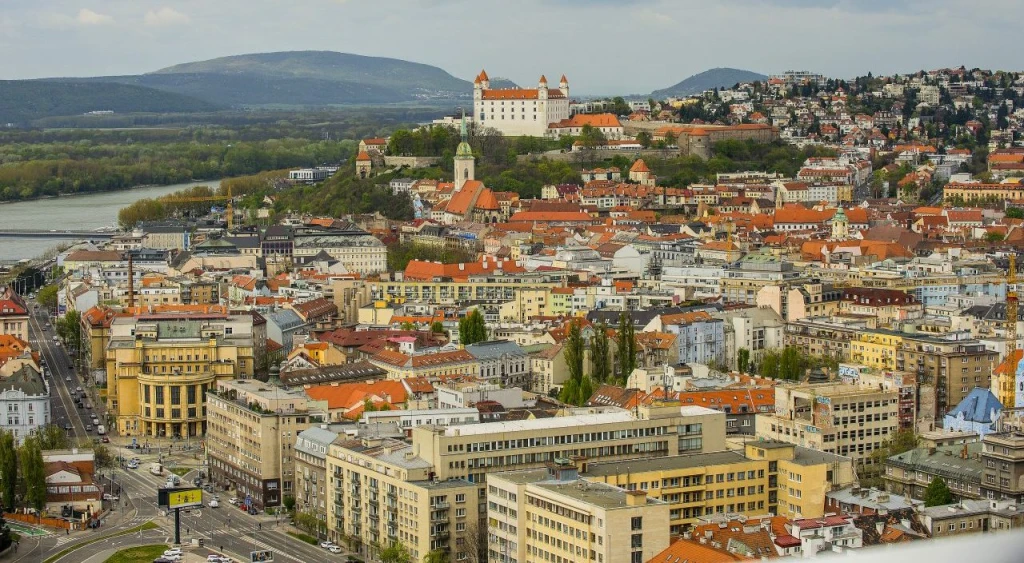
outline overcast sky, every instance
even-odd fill
[[[438,66],[469,81],[484,67],[491,77],[506,76],[523,85],[532,85],[542,72],[553,79],[565,72],[574,91],[581,93],[646,93],[712,67],[734,67],[767,73],[800,68],[839,77],[959,66],[1021,70],[1020,22],[1024,21],[1024,0],[549,0],[0,0],[0,79],[144,73],[178,63],[244,53],[312,49],[399,58]]]

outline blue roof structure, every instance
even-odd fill
[[[948,416],[956,417],[962,412],[964,419],[968,421],[989,424],[994,422],[993,414],[998,415],[1001,411],[1003,407],[999,400],[989,389],[980,387],[975,387],[957,406],[948,413]]]

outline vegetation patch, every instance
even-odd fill
[[[169,468],[170,472],[182,477],[188,473],[193,470],[186,467],[176,467],[174,468]]]
[[[317,545],[318,543],[317,539],[312,536],[303,533],[295,532],[288,531],[287,534],[292,537],[304,542],[308,543],[312,545]]]
[[[162,555],[168,546],[160,544],[161,545],[151,545],[128,548],[117,552],[111,557],[107,559],[105,563],[146,563]]]

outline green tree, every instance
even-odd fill
[[[395,542],[385,546],[378,546],[378,557],[382,563],[412,563],[412,559],[409,552],[401,542]]]
[[[445,329],[444,324],[440,321],[434,321],[431,325],[431,332],[437,334],[442,334],[447,332]]]
[[[56,322],[55,328],[58,335],[65,343],[73,347],[78,347],[81,342],[81,331],[80,314],[77,310],[72,310],[67,312],[64,316]]]
[[[56,308],[57,304],[57,299],[58,287],[55,285],[49,285],[40,289],[37,294],[37,300],[42,307],[49,310]]]
[[[436,549],[431,551],[424,556],[423,563],[448,563],[450,559],[448,552],[442,549]]]
[[[577,321],[573,321],[570,326],[569,333],[564,343],[564,351],[569,377],[560,394],[559,399],[567,404],[581,405],[589,398],[589,394],[585,397],[581,396],[585,392],[584,373],[585,345],[580,326]]]
[[[1024,208],[1017,207],[1007,208],[1005,216],[1008,218],[1019,219],[1024,219]]]
[[[19,455],[25,490],[25,503],[37,511],[41,511],[45,505],[47,492],[46,488],[44,463],[38,439],[34,435],[29,435],[25,439],[19,451]]]
[[[11,511],[14,507],[14,501],[18,476],[18,467],[17,450],[13,434],[7,430],[0,432],[0,498],[3,504],[3,509]]]
[[[928,486],[924,494],[925,507],[940,506],[950,504],[955,500],[952,492],[944,480],[939,477],[935,477]]]
[[[591,347],[591,356],[593,368],[591,376],[594,381],[598,383],[606,383],[611,376],[612,370],[610,352],[610,345],[607,332],[609,327],[603,322],[598,324],[594,328],[594,336]]]
[[[67,432],[62,428],[55,424],[48,424],[38,429],[37,434],[41,449],[45,451],[59,449],[65,449],[69,447],[69,442]]]
[[[98,444],[93,448],[94,456],[94,463],[97,468],[109,468],[114,466],[114,458],[109,448],[102,444]]]
[[[464,345],[468,345],[479,342],[486,341],[487,337],[486,325],[483,316],[478,310],[474,309],[459,321],[459,335],[460,343]]]
[[[294,515],[295,525],[300,528],[310,533],[316,533],[321,525],[321,522],[316,513],[312,511],[300,511]]]
[[[749,366],[750,351],[745,348],[740,348],[737,352],[737,370],[742,373],[746,373]]]
[[[294,496],[284,496],[283,502],[286,510],[290,512],[295,509],[296,500]]]
[[[625,382],[636,367],[636,349],[635,328],[629,315],[624,312],[620,316],[618,329],[616,335],[616,345],[618,357],[619,377]]]
[[[409,321],[403,321],[400,326],[401,330],[406,331],[412,331],[416,330],[416,326],[413,322]]]
[[[987,232],[984,237],[987,242],[1001,242],[1004,238],[1002,234],[998,232]]]
[[[636,137],[636,141],[645,149],[649,148],[652,144],[652,138],[651,134],[645,131],[639,132]]]

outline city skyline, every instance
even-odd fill
[[[461,1],[399,0],[385,13],[372,4],[342,0],[310,0],[294,7],[263,0],[242,4],[236,0],[208,3],[192,1],[135,3],[118,0],[95,0],[90,3],[56,0],[45,5],[14,0],[0,16],[0,48],[10,55],[0,67],[0,79],[139,74],[181,63],[247,53],[301,50],[325,50],[402,59],[437,66],[457,77],[469,80],[485,67],[492,76],[505,76],[522,85],[533,85],[539,72],[568,75],[574,91],[583,94],[644,94],[710,68],[731,67],[769,74],[791,69],[803,69],[842,79],[869,73],[888,74],[959,66],[1014,70],[1011,24],[1024,16],[1024,6],[1005,0],[982,1],[970,19],[958,18],[959,6],[950,1],[901,3],[799,0],[731,0],[714,5],[660,0],[633,0],[626,2],[570,0],[525,0],[498,19],[496,7]],[[647,56],[658,64],[636,65]],[[986,40],[953,41],[958,37]]]

